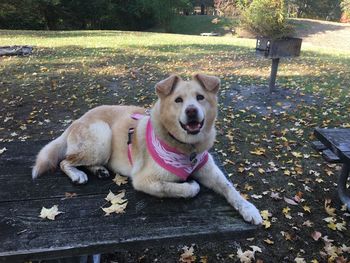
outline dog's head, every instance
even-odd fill
[[[220,79],[216,77],[202,74],[196,74],[191,81],[185,81],[176,75],[172,75],[156,84],[156,92],[159,98],[159,109],[160,121],[167,131],[178,140],[187,143],[197,143],[206,139],[207,135],[214,133],[214,123],[217,113],[217,94],[220,84]]]

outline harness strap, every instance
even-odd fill
[[[134,133],[135,128],[131,127],[133,128],[129,128],[128,133],[128,139],[127,143],[128,147],[128,153],[127,151],[128,159],[130,164],[133,165],[132,156],[132,136]],[[130,117],[135,120],[137,120],[141,119],[145,116],[144,114],[134,113],[130,115]]]

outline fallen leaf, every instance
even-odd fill
[[[3,154],[6,150],[7,152],[7,148],[5,147],[1,149],[0,150],[0,154]]]
[[[309,221],[311,220],[307,220],[304,222],[303,223],[302,225],[304,226],[311,227],[313,226],[313,222]]]
[[[336,209],[331,207],[330,205],[331,201],[331,199],[325,199],[325,201],[324,206],[327,214],[331,216],[336,216],[335,212],[336,210]]]
[[[180,255],[180,262],[189,263],[195,262],[196,258],[196,256],[194,254],[194,249],[192,245],[190,248],[187,246],[186,246],[182,248],[184,252]]]
[[[292,152],[292,155],[297,158],[302,158],[303,156],[303,154],[299,152]]]
[[[42,207],[39,217],[40,217],[44,219],[46,218],[50,220],[55,220],[55,217],[59,214],[64,212],[58,211],[58,207],[59,206],[55,205],[54,206],[48,209],[44,207]]]
[[[303,258],[297,257],[293,260],[297,263],[306,263],[305,259]]]
[[[117,204],[112,204],[111,206],[104,208],[101,209],[106,213],[105,216],[109,216],[110,214],[114,212],[115,213],[119,214],[121,213],[125,213],[126,205],[127,207],[127,202],[126,202],[122,204],[115,203]]]
[[[110,191],[105,200],[111,202],[111,206],[104,208],[101,209],[106,213],[105,216],[109,216],[112,213],[118,213],[116,214],[124,213],[128,202],[127,203],[127,199],[124,199],[125,195],[125,190],[121,190],[117,195],[114,194]]]
[[[255,260],[255,252],[251,250],[248,250],[243,252],[241,248],[238,248],[237,252],[237,256],[239,259],[241,263],[251,263],[254,258]]]
[[[126,201],[128,200],[122,198],[126,197],[125,196],[125,190],[120,191],[117,195],[114,194],[110,191],[106,198],[104,199],[112,203],[113,204],[120,204],[125,202]]]
[[[113,178],[113,182],[114,182],[119,186],[124,185],[122,184],[127,184],[128,180],[128,177],[122,176],[118,174],[117,173],[114,179]]]
[[[315,231],[311,234],[311,237],[316,241],[320,240],[318,239],[322,237],[322,236],[321,232]]]
[[[284,201],[289,204],[292,205],[298,205],[298,203],[297,203],[293,200],[289,198],[285,197],[284,196]]]
[[[264,148],[258,147],[260,148],[256,148],[254,151],[250,151],[251,154],[260,156],[265,154],[266,150]]]
[[[264,242],[270,245],[273,245],[274,243],[275,242],[269,239],[265,239]]]
[[[270,197],[274,199],[275,200],[279,200],[283,198],[281,197],[280,197],[279,193],[271,192],[271,193]]]

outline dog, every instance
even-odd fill
[[[227,200],[242,216],[246,221],[255,224],[262,224],[262,219],[259,212],[255,206],[243,198],[215,163],[208,150],[213,146],[216,134],[214,125],[217,115],[217,95],[220,85],[220,78],[203,74],[195,74],[192,79],[186,81],[176,75],[172,75],[156,84],[155,89],[158,98],[148,115],[144,108],[133,106],[99,106],[89,111],[69,126],[62,135],[42,148],[38,155],[32,171],[33,180],[46,171],[54,168],[59,164],[61,169],[74,183],[83,184],[88,181],[87,175],[76,167],[83,166],[100,178],[109,177],[109,171],[131,177],[133,187],[137,190],[158,197],[191,198],[198,194],[200,187],[199,183],[223,195]]]

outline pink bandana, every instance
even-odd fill
[[[153,159],[163,168],[179,177],[185,181],[191,174],[205,165],[208,160],[208,152],[206,151],[195,156],[195,162],[191,162],[189,156],[180,152],[176,149],[168,145],[157,137],[154,132],[150,119],[149,119],[147,124],[146,133],[146,140],[147,148]],[[130,145],[129,143],[128,156],[129,160],[132,165],[132,162]],[[140,119],[140,114],[136,115],[131,116],[135,119]]]

